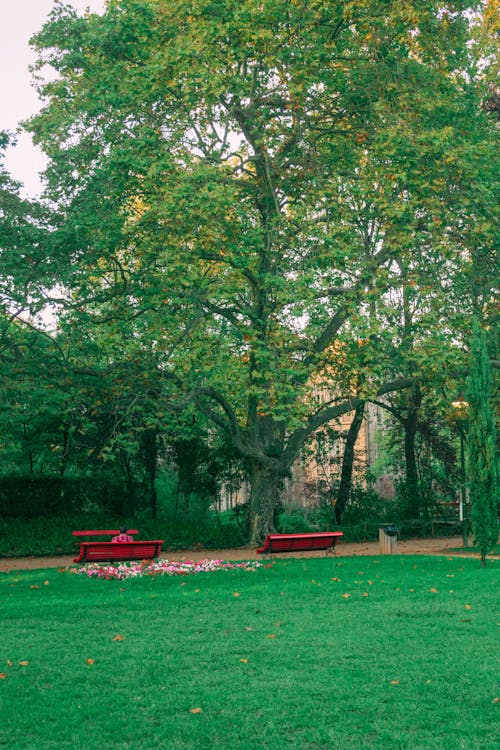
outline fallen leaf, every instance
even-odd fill
[[[7,662],[6,662],[9,667],[12,667],[13,666],[13,662],[9,659],[8,658]]]
[[[49,581],[47,579],[45,582],[44,580],[44,585],[47,586],[49,585]]]
[[[200,714],[202,713],[202,709],[199,707],[194,707],[196,708],[191,708],[190,711],[191,714]]]
[[[341,596],[346,599],[349,598],[350,598],[350,594],[349,593],[345,593]]]
[[[393,685],[399,685],[399,680],[394,680],[390,681],[390,684]]]
[[[30,589],[38,589],[41,588],[37,585],[30,585]]]
[[[249,632],[252,631],[252,628],[247,626],[246,628],[245,626],[245,631]]]
[[[281,623],[282,622],[278,621],[274,623],[276,627],[281,627]]]
[[[276,639],[276,634],[268,634],[267,637],[268,638],[272,639]]]
[[[90,665],[94,665],[95,661],[94,659],[90,658],[86,660],[86,663]]]
[[[0,679],[6,679],[7,675],[7,674],[2,672],[1,674],[0,672]]]
[[[427,685],[431,684],[431,680],[429,679],[427,680],[426,680],[425,684],[427,684]]]
[[[413,593],[415,592],[415,589],[414,588],[410,588],[409,591]]]
[[[195,593],[199,593],[200,591],[200,590],[198,587],[196,590],[195,588]]]
[[[239,597],[240,595],[240,593],[238,592],[233,592],[233,596],[235,597]]]
[[[242,663],[248,664],[246,663],[248,663],[248,659],[246,658],[241,658],[240,661]]]
[[[21,661],[18,663],[22,666],[27,666],[29,665],[29,661]]]
[[[366,582],[370,585],[373,585],[374,581],[373,583],[373,580],[369,580]]]
[[[341,580],[341,579],[337,577],[330,578],[332,579],[330,580],[335,581],[340,582]]]
[[[471,605],[467,604],[465,606],[466,611],[467,610],[471,610]]]
[[[116,634],[114,638],[111,640],[116,641],[123,641],[124,639],[124,637],[122,635],[118,634]]]
[[[432,587],[429,590],[429,592],[434,593],[438,593],[438,590],[436,588]]]
[[[367,597],[369,596],[368,592],[363,592],[362,595],[363,597]]]
[[[496,697],[493,699],[493,703],[497,704],[500,703],[500,697]]]

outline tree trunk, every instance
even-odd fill
[[[406,492],[406,516],[413,519],[419,517],[421,509],[421,498],[418,469],[416,455],[416,436],[418,428],[419,416],[419,411],[421,403],[421,395],[418,385],[414,390],[412,396],[412,401],[407,417],[403,420],[404,434],[404,445],[406,476],[405,488]]]
[[[353,419],[349,428],[345,442],[340,482],[334,509],[334,521],[338,524],[342,523],[343,518],[349,499],[351,488],[355,454],[354,449],[355,444],[363,421],[365,402],[360,402],[356,408]]]
[[[250,483],[250,496],[248,514],[250,538],[250,544],[254,546],[262,543],[268,533],[275,533],[274,520],[274,512],[278,504],[284,475],[278,471],[265,467],[256,462],[251,462],[249,475]]]
[[[157,439],[158,433],[156,429],[145,430],[143,434],[144,456],[146,472],[148,478],[150,493],[150,506],[152,519],[156,519],[157,515],[157,493],[155,483],[157,470],[158,452],[158,443]]]

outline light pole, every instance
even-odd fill
[[[465,445],[464,422],[467,416],[468,403],[461,395],[457,400],[452,402],[452,406],[456,409],[457,420],[457,424],[459,432],[460,442],[460,492],[459,515],[459,519],[462,525],[462,535],[464,548],[468,547],[468,532],[467,509],[466,475],[465,468]]]

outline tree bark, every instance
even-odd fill
[[[250,544],[254,546],[262,543],[267,534],[276,532],[274,525],[274,512],[278,504],[283,481],[282,473],[273,468],[267,468],[256,462],[252,462],[250,466],[250,496],[248,513],[250,536]]]

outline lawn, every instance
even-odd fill
[[[114,750],[191,749],[254,750],[268,748],[296,750],[329,750],[355,748],[443,750],[500,748],[495,733],[500,705],[495,643],[498,632],[498,562],[489,561],[483,570],[477,560],[440,557],[399,557],[279,560],[254,570],[228,570],[184,576],[163,576],[121,580],[94,579],[54,570],[0,574],[0,615],[2,624],[0,650],[0,746],[15,750]]]

